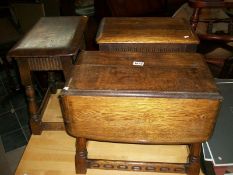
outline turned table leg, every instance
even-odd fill
[[[20,73],[21,80],[22,84],[25,88],[28,103],[28,107],[30,118],[30,126],[33,134],[37,134],[37,135],[41,134],[42,130],[41,121],[40,116],[37,115],[38,107],[36,100],[34,87],[33,86],[31,75],[31,72],[28,63],[26,59],[22,59],[22,61],[18,61],[18,65]]]
[[[87,170],[87,156],[86,139],[84,138],[77,138],[76,143],[76,150],[75,161],[76,173],[79,174],[86,174]]]
[[[56,85],[56,76],[54,71],[49,71],[48,74],[48,86],[51,87],[51,93],[56,94],[57,90]]]
[[[35,91],[32,85],[24,87],[26,88],[26,94],[28,102],[28,105],[30,117],[30,126],[33,134],[40,135],[42,131],[41,121],[39,116],[37,115],[38,107],[36,101],[35,95]]]
[[[190,145],[190,150],[189,161],[189,165],[187,170],[187,174],[190,175],[199,175],[200,169],[200,157],[201,147],[201,143],[194,143]]]

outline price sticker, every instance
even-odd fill
[[[144,62],[140,61],[133,61],[133,65],[136,66],[144,66]]]

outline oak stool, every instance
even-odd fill
[[[83,35],[84,30],[87,22],[87,17],[44,17],[39,20],[29,32],[24,36],[22,40],[17,43],[8,53],[8,57],[16,59],[18,64],[22,83],[25,87],[29,105],[30,120],[30,124],[33,134],[41,134],[43,129],[49,130],[58,129],[62,129],[63,125],[59,125],[54,126],[47,123],[43,123],[41,119],[44,109],[51,93],[51,89],[55,89],[55,83],[52,78],[53,72],[51,71],[61,70],[63,71],[65,79],[69,78],[69,73],[72,65],[76,60],[77,55],[81,49],[85,46]],[[35,91],[33,86],[32,75],[31,77],[32,71],[48,71],[49,75],[50,85],[43,101],[39,108],[35,98]]]

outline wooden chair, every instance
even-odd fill
[[[199,22],[206,23],[207,25],[206,33],[198,33],[198,35],[201,41],[206,42],[211,45],[218,43],[212,48],[220,47],[229,51],[232,52],[233,48],[232,46],[228,45],[229,42],[233,42],[233,19],[232,17],[223,19],[214,19],[216,18],[210,19],[200,19],[200,14],[202,9],[205,8],[232,8],[233,6],[233,2],[230,0],[189,0],[189,3],[190,7],[194,8],[194,10],[190,20],[193,30],[195,31]],[[224,61],[224,66],[223,66],[221,71],[220,72],[219,77],[224,78],[225,76],[225,78],[229,77],[229,73],[231,74],[232,57],[230,57],[225,60]],[[213,32],[213,25],[220,22],[223,23],[227,23],[228,25],[228,32],[219,31]]]

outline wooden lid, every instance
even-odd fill
[[[220,98],[217,88],[210,72],[203,60],[202,56],[198,54],[182,53],[176,54],[162,53],[141,53],[119,52],[104,52],[90,51],[81,53],[77,64],[74,68],[72,75],[65,88],[65,93],[76,95],[113,96],[129,96],[148,97],[195,98]]]
[[[186,21],[182,19],[178,19],[166,17],[155,17],[125,18],[127,17],[117,18],[110,17],[108,18],[104,18],[101,23],[96,39],[98,44],[109,43],[166,43],[189,44],[198,44],[199,41],[196,35],[192,32],[190,24]]]
[[[17,43],[14,48],[9,51],[8,56],[13,57],[19,57],[42,56],[67,56],[76,54],[80,45],[80,40],[83,34],[87,21],[88,17],[42,17],[34,26],[22,39],[22,40]]]

